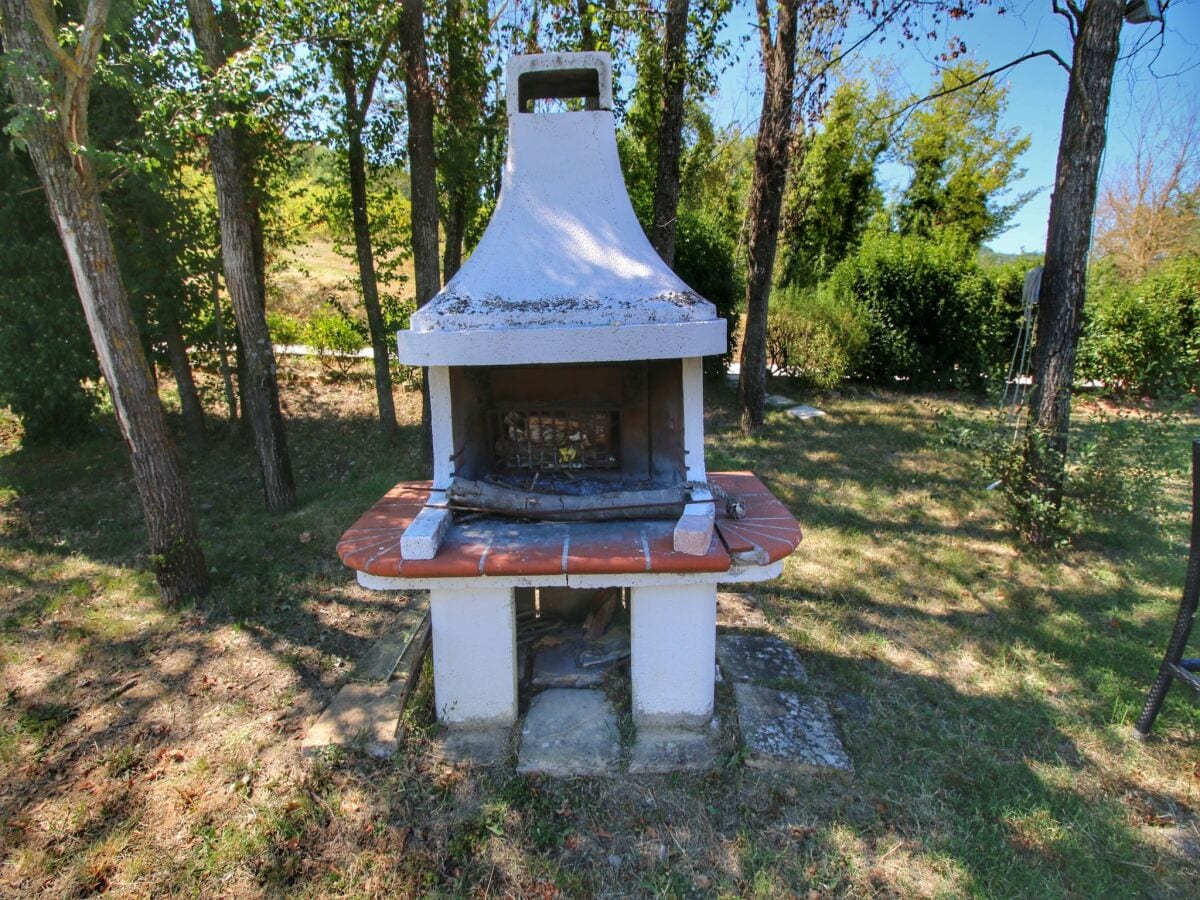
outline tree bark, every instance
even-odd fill
[[[178,321],[172,316],[168,316],[162,324],[170,364],[180,397],[182,416],[186,433],[190,444],[196,448],[202,448],[206,431],[203,408],[198,396],[189,359]]]
[[[466,205],[465,198],[456,195],[449,198],[449,207],[443,221],[444,228],[443,267],[443,282],[449,282],[461,267],[466,224]]]
[[[409,123],[408,144],[411,190],[411,222],[417,308],[429,302],[441,287],[438,263],[438,210],[433,135],[434,98],[426,53],[423,0],[402,0],[400,41],[406,84],[406,104]],[[422,440],[423,458],[432,466],[432,445],[428,377],[423,379]]]
[[[33,113],[23,121],[21,131],[43,186],[66,254],[129,456],[150,539],[150,556],[164,604],[172,605],[206,594],[211,586],[195,526],[190,497],[139,338],[100,199],[95,173],[88,155],[71,151],[71,144],[86,146],[87,86],[96,59],[84,60],[75,73],[66,72],[48,55],[52,49],[38,33],[28,1],[0,0],[0,26],[6,51],[17,53],[26,65],[8,67],[7,76],[17,105]],[[87,10],[88,25],[99,29],[98,34],[82,34],[79,47],[94,39],[97,54],[108,3],[92,3]],[[66,82],[62,97],[57,97],[60,115],[55,119],[36,113],[46,107],[46,86]]]
[[[243,167],[233,129],[227,125],[215,128],[209,139],[210,158],[216,187],[225,277],[242,341],[243,361],[239,384],[259,459],[267,507],[272,512],[284,511],[295,505],[295,488],[279,402],[275,356],[266,322],[261,278],[252,211],[246,195]],[[216,73],[226,62],[212,0],[188,0],[192,34],[210,72]]]
[[[393,438],[398,431],[390,375],[390,339],[386,331],[379,299],[368,210],[365,151],[362,138],[367,104],[360,101],[352,51],[346,47],[337,52],[339,76],[344,96],[346,124],[348,177],[351,195],[353,227],[358,268],[374,359],[374,376],[381,431],[386,438]]]
[[[444,126],[453,134],[451,144],[460,147],[467,117],[478,117],[480,109],[463,82],[466,64],[464,41],[458,29],[448,27],[446,54],[446,96],[442,111]],[[445,284],[453,277],[461,266],[466,220],[467,199],[464,182],[467,172],[446,170],[465,161],[453,158],[461,154],[452,151],[450,165],[443,159],[443,184],[446,189],[445,212],[442,221],[444,232],[443,238],[442,279]],[[462,0],[446,0],[446,20],[458,20],[462,15]]]
[[[686,82],[686,44],[689,1],[685,0],[668,0],[667,7],[664,58],[664,93],[658,140],[658,149],[651,242],[665,263],[672,267],[674,262],[685,86]]]
[[[771,280],[777,246],[778,229],[789,161],[793,112],[797,39],[797,0],[783,0],[779,3],[774,41],[770,33],[769,9],[766,0],[756,0],[766,73],[766,81],[754,162],[754,171],[748,210],[748,272],[746,302],[747,318],[740,361],[739,396],[742,430],[748,434],[760,429],[764,420],[766,373],[766,326]]]
[[[425,305],[440,289],[438,258],[438,209],[433,135],[434,99],[426,53],[423,0],[403,0],[400,40],[406,80],[406,103],[409,121],[408,148],[411,181],[412,237],[417,307]]]
[[[1061,507],[1070,416],[1071,393],[1086,290],[1086,271],[1099,174],[1107,133],[1107,115],[1124,14],[1124,3],[1117,0],[1091,0],[1077,13],[1071,77],[1065,104],[1054,190],[1050,206],[1046,254],[1040,295],[1033,362],[1033,386],[1030,397],[1031,426],[1025,452],[1035,491],[1056,510]],[[1052,537],[1051,533],[1032,534],[1035,543],[1044,543]]]
[[[211,289],[216,337],[217,341],[219,366],[222,378],[226,400],[229,425],[236,426],[238,420],[238,401],[231,374],[222,306],[220,299],[218,271],[214,270],[210,274]]]

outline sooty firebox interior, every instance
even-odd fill
[[[450,367],[454,476],[461,479],[486,480],[528,490],[570,493],[589,485],[615,491],[677,486],[685,480],[681,366],[678,359],[612,363]]]

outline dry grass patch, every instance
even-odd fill
[[[283,365],[283,396],[302,504],[283,517],[264,514],[251,452],[234,437],[214,428],[208,450],[187,460],[216,589],[201,605],[172,614],[159,608],[147,570],[139,515],[115,431],[57,452],[23,449],[9,425],[0,458],[0,856],[0,894],[62,896],[99,892],[241,896],[461,895],[1040,896],[1188,895],[1200,873],[1187,842],[1198,824],[1200,715],[1178,695],[1169,701],[1150,744],[1132,744],[1127,731],[1162,651],[1181,583],[1186,494],[1184,439],[1165,524],[1129,519],[1096,526],[1063,555],[1031,555],[1013,544],[965,454],[936,445],[934,409],[946,403],[966,417],[980,412],[959,400],[869,394],[818,398],[828,417],[803,422],[773,414],[762,436],[743,438],[725,387],[710,388],[710,468],[753,468],[799,516],[807,538],[779,581],[745,589],[758,609],[754,622],[794,641],[804,653],[812,691],[830,702],[857,770],[850,780],[757,773],[729,748],[714,771],[702,775],[551,780],[444,767],[429,752],[433,715],[428,669],[408,713],[404,752],[390,764],[335,752],[306,763],[298,740],[406,598],[361,590],[333,552],[341,531],[396,481],[418,476],[418,395],[396,394],[404,429],[397,445],[378,439],[365,365],[349,380],[329,383],[303,360]]]

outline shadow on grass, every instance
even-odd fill
[[[0,873],[29,871],[23,886],[49,893],[100,889],[129,872],[126,857],[140,854],[147,882],[160,890],[457,893],[794,894],[801,888],[843,893],[1054,895],[1139,894],[1147,878],[1168,894],[1197,874],[1146,837],[1148,817],[1189,815],[1173,766],[1196,747],[1196,727],[1171,732],[1180,746],[1130,763],[1114,745],[1114,732],[1157,665],[1167,613],[1149,613],[1149,601],[1170,594],[1177,544],[1167,532],[1142,534],[1141,555],[1113,565],[1103,539],[1076,556],[1021,557],[960,457],[930,450],[930,414],[920,400],[899,396],[830,401],[830,417],[804,422],[773,414],[762,437],[741,438],[726,392],[709,413],[709,469],[754,468],[796,513],[809,536],[781,582],[753,588],[773,624],[803,648],[815,691],[832,701],[857,767],[852,780],[755,772],[732,758],[703,775],[554,781],[495,772],[445,770],[423,756],[420,735],[411,737],[413,754],[386,765],[354,757],[299,766],[297,739],[338,683],[346,661],[362,653],[403,599],[359,590],[334,553],[340,533],[397,481],[420,476],[412,424],[394,445],[380,441],[372,417],[322,407],[320,392],[293,404],[288,430],[302,502],[292,513],[266,515],[249,446],[219,435],[187,464],[214,583],[213,596],[178,614],[159,610],[145,565],[140,511],[113,433],[63,452],[19,451],[0,458],[0,485],[17,498],[0,511],[0,657],[22,676],[5,700],[0,758],[9,776],[0,792],[0,843],[10,848]],[[865,704],[838,704],[852,692]]]

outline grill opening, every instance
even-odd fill
[[[588,410],[505,407],[489,409],[487,415],[495,468],[499,470],[549,472],[616,469],[620,467],[620,411],[613,409]]]

